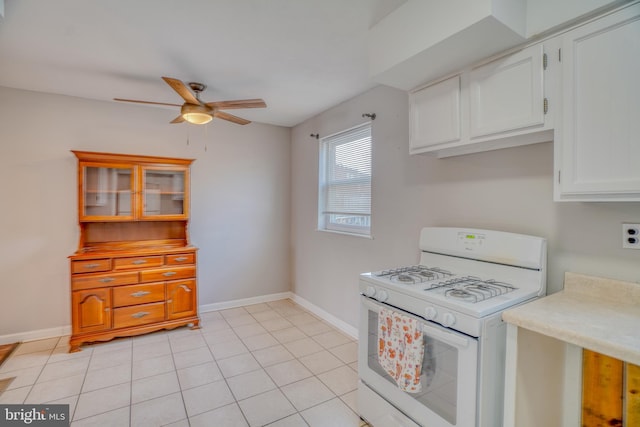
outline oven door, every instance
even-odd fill
[[[358,368],[360,380],[381,397],[421,426],[436,427],[444,427],[459,426],[468,427],[476,425],[476,398],[478,347],[477,339],[442,327],[438,325],[361,295],[360,326],[358,356]],[[400,390],[393,379],[388,375],[378,361],[378,315],[380,307],[386,307],[400,312],[419,321],[423,331],[425,349],[421,377],[422,391],[418,393],[408,393]],[[365,401],[361,401],[359,410],[362,417],[375,425],[377,421],[369,418],[380,412],[368,407]]]

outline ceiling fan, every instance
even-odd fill
[[[211,121],[214,117],[242,125],[250,124],[250,121],[222,111],[220,110],[252,108],[262,108],[266,107],[265,102],[261,99],[230,100],[204,103],[200,98],[200,94],[207,88],[205,84],[194,82],[187,83],[189,88],[181,81],[177,79],[166,77],[161,78],[178,93],[185,100],[184,104],[177,104],[145,101],[117,98],[113,98],[116,101],[181,107],[181,114],[169,123],[181,123],[185,121],[194,124],[205,124]]]

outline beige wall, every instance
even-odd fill
[[[621,250],[621,222],[640,222],[640,203],[553,203],[553,143],[545,143],[444,159],[408,155],[408,94],[386,87],[377,87],[295,127],[292,133],[292,239],[293,292],[356,327],[358,310],[357,289],[359,273],[418,262],[418,234],[423,226],[461,226],[494,229],[547,237],[549,247],[548,287],[550,292],[561,290],[565,270],[640,282],[640,251]],[[373,123],[373,173],[372,240],[316,231],[318,142],[308,134],[328,135],[363,121],[361,114],[374,111],[378,116]]]
[[[289,291],[289,181],[290,129],[254,123],[243,127],[218,120],[205,127],[167,124],[177,113],[171,110],[91,100],[0,88],[0,288],[0,340],[21,339],[64,330],[70,323],[68,255],[75,251],[78,243],[76,180],[76,161],[70,149],[196,158],[192,168],[192,196],[190,232],[193,244],[199,247],[199,305]]]
[[[290,290],[352,326],[357,326],[357,286],[359,273],[418,261],[418,233],[423,226],[467,226],[541,235],[549,239],[549,290],[561,290],[563,273],[567,270],[639,282],[640,251],[621,250],[621,222],[640,222],[640,203],[553,203],[552,198],[552,143],[547,143],[445,159],[408,155],[408,129],[407,94],[383,85],[331,109],[292,129],[259,124],[242,127],[219,121],[205,128],[168,125],[175,111],[0,88],[0,272],[2,292],[0,303],[0,338],[49,329],[60,330],[70,325],[68,256],[76,249],[78,234],[76,207],[76,165],[70,149],[196,158],[192,173],[192,219],[190,228],[193,243],[199,247],[199,304],[204,305],[282,292]],[[316,231],[318,141],[309,137],[310,132],[326,135],[363,122],[362,113],[377,112],[378,118],[374,121],[373,240]]]

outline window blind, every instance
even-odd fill
[[[318,224],[320,229],[367,235],[370,235],[371,201],[371,125],[369,123],[323,138],[320,143],[319,210]]]

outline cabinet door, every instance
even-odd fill
[[[79,291],[72,292],[73,328],[73,334],[106,330],[111,328],[111,305],[110,288],[102,288]]]
[[[83,162],[79,170],[79,182],[81,190],[79,197],[79,211],[80,221],[107,221],[118,220],[122,221],[134,219],[135,211],[134,190],[135,176],[134,167],[130,165],[89,163]]]
[[[167,319],[170,320],[191,316],[195,316],[197,312],[197,308],[196,287],[195,280],[191,279],[191,280],[168,282],[167,285]]]
[[[141,200],[139,217],[146,219],[154,218],[171,219],[186,219],[188,215],[188,208],[189,204],[188,195],[188,185],[189,181],[188,168],[179,166],[157,167],[151,167],[143,166],[141,176]]]
[[[459,141],[461,137],[460,96],[460,75],[453,77],[418,90],[410,94],[410,152],[427,151],[422,149]]]
[[[470,138],[486,136],[503,132],[518,130],[536,126],[544,126],[544,100],[543,45],[536,45],[521,51],[473,69],[470,73],[469,93],[470,113]]]
[[[640,200],[640,145],[639,141],[640,129],[640,10],[637,4],[569,32],[564,36],[562,52],[563,86],[563,116],[560,136],[557,140],[559,162],[556,183],[559,187],[559,199],[594,200]]]

